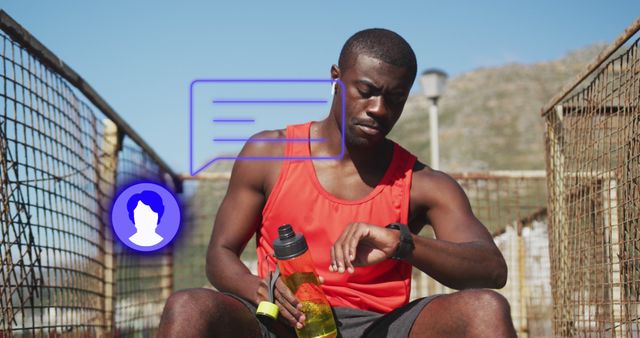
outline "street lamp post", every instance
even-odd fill
[[[439,152],[438,129],[438,100],[445,90],[446,85],[447,75],[444,71],[437,69],[428,69],[423,72],[420,79],[423,93],[426,96],[430,103],[429,111],[430,121],[431,155],[431,165],[433,169],[439,170]]]

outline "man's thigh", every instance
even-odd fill
[[[233,297],[210,289],[200,288],[181,290],[171,295],[167,301],[162,315],[159,330],[159,334],[164,337],[208,337],[212,336],[225,337],[235,337],[239,336],[250,337],[262,337],[261,327],[255,316],[243,302]]]
[[[515,331],[510,315],[510,310],[508,302],[503,296],[493,290],[479,289],[469,289],[445,295],[441,295],[425,306],[411,328],[411,337],[460,337],[464,336],[471,337],[516,337]]]

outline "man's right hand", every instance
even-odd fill
[[[275,287],[275,303],[279,308],[279,319],[284,323],[292,327],[300,329],[304,326],[305,317],[301,310],[301,304],[295,296],[289,289],[279,276],[276,282]],[[263,300],[272,301],[268,299],[269,289],[269,279],[263,279],[261,282],[257,291],[258,300]]]

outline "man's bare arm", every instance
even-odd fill
[[[477,287],[500,288],[505,285],[507,277],[507,267],[503,257],[486,228],[473,214],[467,197],[462,189],[455,180],[443,173],[425,168],[414,175],[414,185],[421,185],[417,192],[418,203],[425,206],[426,216],[433,228],[437,239],[432,239],[414,235],[415,248],[407,260],[413,265],[431,276],[446,286],[457,289]]]
[[[254,236],[261,220],[261,214],[267,198],[266,182],[268,177],[277,177],[278,171],[275,162],[239,160],[235,162],[227,192],[217,214],[207,254],[206,272],[209,280],[218,290],[229,292],[249,300],[257,305],[260,301],[268,299],[268,287],[267,282],[252,274],[239,257],[250,238]],[[275,302],[280,308],[280,318],[290,325],[300,328],[304,325],[305,318],[301,310],[301,305],[294,295],[281,280],[276,281]],[[284,143],[262,142],[247,142],[240,155],[244,157],[258,156],[265,157],[276,157],[284,155]],[[252,138],[284,138],[286,134],[282,131],[264,131],[253,136]]]
[[[212,285],[221,291],[230,292],[257,303],[262,299],[266,298],[266,294],[259,294],[266,291],[266,284],[261,287],[262,280],[250,272],[239,257],[247,242],[254,236],[261,216],[261,212],[266,200],[264,185],[266,178],[265,164],[258,161],[237,160],[234,165],[226,194],[217,213],[211,238],[206,257],[206,270],[207,276]],[[247,142],[241,152],[239,156],[268,156],[273,143]],[[271,132],[260,132],[253,137],[274,137]]]
[[[486,229],[473,214],[467,198],[460,186],[446,174],[428,169],[413,174],[411,202],[419,210],[424,210],[423,220],[429,219],[435,231],[437,239],[432,239],[416,235],[412,235],[415,246],[414,251],[405,259],[410,263],[447,286],[456,289],[475,288],[501,288],[506,284],[507,268],[501,253],[494,243],[491,236]],[[341,273],[353,272],[355,267],[376,264],[393,256],[400,242],[400,231],[387,229],[383,227],[362,222],[356,222],[348,225],[331,249],[331,264],[328,270]]]

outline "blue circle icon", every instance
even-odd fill
[[[177,233],[180,226],[181,215],[178,202],[173,193],[161,185],[150,182],[142,182],[131,185],[118,194],[112,206],[111,213],[111,221],[113,229],[120,242],[132,249],[146,252],[159,250],[171,242]]]

